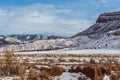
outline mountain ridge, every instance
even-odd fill
[[[120,11],[116,11],[118,12],[110,12],[101,14],[96,21],[96,23],[91,26],[87,29],[83,31],[78,33],[71,37],[78,37],[76,36],[87,35],[96,34],[97,33],[98,34],[105,33],[110,31],[119,29],[120,27]]]
[[[3,36],[5,35],[0,35],[0,43],[1,45],[10,44],[20,44],[26,42],[32,42],[38,40],[44,40],[57,39],[62,39],[67,37],[63,37],[55,35],[48,36],[37,34],[15,34],[13,35],[9,35]]]

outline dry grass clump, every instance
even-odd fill
[[[62,67],[55,66],[51,68],[50,71],[50,75],[53,76],[58,76],[62,74],[64,70]]]
[[[3,64],[1,64],[0,69],[0,76],[10,76],[17,75],[21,76],[24,75],[25,71],[24,66],[21,66],[18,60],[17,59],[17,58],[14,54],[13,50],[6,50],[5,55],[4,56],[5,60]]]

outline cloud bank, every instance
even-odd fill
[[[80,16],[82,16],[82,13],[78,11],[70,9],[68,9],[63,6],[57,5],[59,6],[54,5],[37,3],[37,4],[30,5],[26,6],[8,6],[0,7],[0,34],[8,34],[6,35],[13,34],[37,34],[35,33],[42,34],[47,34],[52,35],[52,34],[56,35],[65,36],[71,36],[87,28],[91,25],[91,21],[83,19],[80,19]],[[77,18],[77,15],[81,15],[79,16]]]

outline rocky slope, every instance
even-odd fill
[[[98,34],[105,33],[112,30],[116,30],[120,28],[120,11],[116,12],[105,13],[101,14],[94,25],[90,26],[88,29],[73,36],[74,37],[80,36],[81,35],[85,35],[96,34],[97,33]]]

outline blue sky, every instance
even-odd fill
[[[100,13],[118,11],[120,10],[119,3],[120,5],[120,0],[0,0],[0,34],[10,35],[11,34],[45,34],[50,35],[55,34],[53,35],[67,36],[71,36],[86,29],[91,25],[94,24]]]

